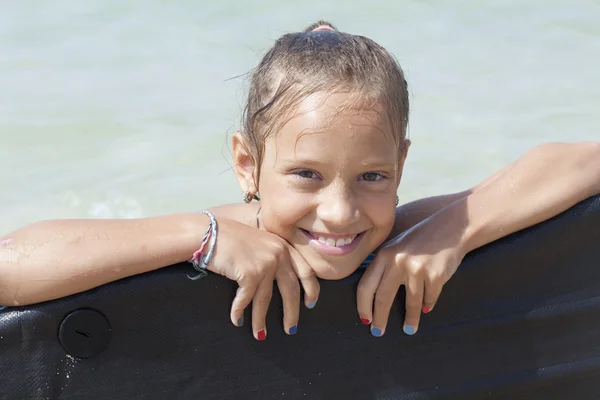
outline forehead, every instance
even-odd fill
[[[293,153],[300,156],[317,156],[323,152],[328,152],[327,157],[331,158],[330,150],[335,150],[340,156],[351,153],[358,158],[362,155],[375,155],[380,158],[395,159],[397,154],[397,144],[394,139],[387,114],[382,105],[377,103],[370,104],[353,102],[348,94],[338,93],[334,94],[317,94],[309,96],[302,101],[296,111],[286,122],[277,133],[270,138],[270,147],[275,146],[278,153]]]

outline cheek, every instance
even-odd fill
[[[395,220],[395,205],[390,200],[390,195],[380,196],[372,198],[365,203],[365,207],[363,208],[367,213],[373,225],[377,228],[378,236],[380,235],[384,238],[380,240],[385,240],[391,231]]]
[[[261,222],[266,230],[280,236],[288,241],[292,239],[298,223],[308,212],[308,202],[300,196],[295,196],[284,190],[281,190],[276,193],[273,193],[269,196],[261,198]]]

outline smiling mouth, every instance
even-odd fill
[[[309,242],[318,250],[324,253],[332,255],[344,255],[354,250],[364,235],[366,231],[361,232],[357,234],[333,235],[310,231],[302,229],[301,230],[309,240]]]

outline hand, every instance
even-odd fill
[[[319,284],[315,274],[299,253],[284,240],[277,235],[227,219],[223,218],[218,220],[219,230],[214,255],[207,268],[212,271],[237,282],[239,286],[231,310],[231,320],[235,326],[242,326],[244,309],[253,302],[252,323],[254,337],[259,340],[264,340],[267,334],[265,322],[269,304],[272,296],[273,280],[276,279],[282,297],[284,310],[284,330],[289,334],[295,333],[299,317],[300,295],[300,281],[305,292],[304,301],[307,307],[312,308],[319,297]]]
[[[398,236],[381,248],[359,282],[357,303],[359,315],[363,322],[371,321],[371,333],[376,337],[384,334],[392,304],[401,285],[406,286],[406,313],[404,325],[404,332],[411,335],[417,332],[422,311],[428,314],[434,307],[444,285],[456,271],[464,256],[461,244],[463,230],[451,229],[451,224],[445,223],[443,214],[438,214],[425,220]]]

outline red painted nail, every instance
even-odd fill
[[[263,330],[260,330],[257,335],[258,340],[262,340],[261,341],[266,339],[266,332],[263,328]]]
[[[433,309],[429,306],[423,306],[423,310],[422,308],[423,313],[427,314],[428,313]]]
[[[371,324],[370,323],[370,320],[365,318],[362,318],[361,316],[361,320],[362,324],[367,325]]]

